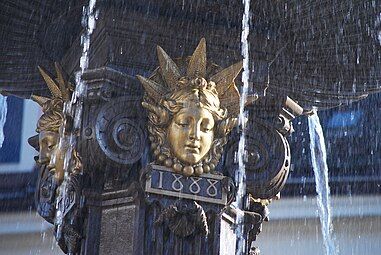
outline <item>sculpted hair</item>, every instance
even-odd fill
[[[171,94],[167,99],[163,100],[163,105],[172,115],[178,112],[182,108],[186,107],[190,104],[198,105],[210,111],[216,121],[219,121],[227,117],[227,110],[220,108],[220,102],[216,91],[212,88],[206,88],[200,87],[198,88],[189,88],[177,91]],[[213,86],[212,84],[207,86]]]
[[[64,119],[63,113],[63,100],[58,98],[50,100],[44,104],[43,109],[43,113],[37,123],[37,128],[36,130],[39,134],[39,132],[46,131],[59,132],[59,129]]]

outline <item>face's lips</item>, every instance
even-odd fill
[[[49,164],[47,167],[47,168],[49,171],[54,170],[55,170],[55,165]]]
[[[185,145],[185,149],[193,153],[198,153],[200,152],[200,148],[201,146],[195,143],[188,143]]]
[[[42,165],[47,165],[49,162],[49,160],[39,160],[39,158],[36,162],[37,164]]]

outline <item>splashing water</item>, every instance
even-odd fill
[[[245,150],[245,134],[247,113],[245,110],[245,104],[247,100],[248,91],[249,85],[249,45],[248,41],[249,29],[250,0],[243,0],[244,8],[242,23],[241,45],[242,49],[241,51],[243,58],[243,67],[242,80],[243,84],[241,94],[240,104],[239,125],[241,130],[241,134],[238,147],[238,165],[239,167],[235,174],[235,180],[237,188],[238,188],[236,196],[236,204],[237,208],[236,225],[235,233],[237,238],[236,254],[239,255],[244,254],[244,251],[247,249],[244,234],[243,214],[242,210],[244,209],[244,198],[246,194],[246,177],[244,160]]]
[[[315,177],[317,197],[318,209],[321,224],[321,228],[325,250],[325,255],[333,255],[338,254],[333,240],[332,230],[333,231],[331,215],[330,198],[330,191],[328,183],[328,168],[326,159],[327,159],[324,137],[322,129],[319,118],[316,112],[314,114],[308,117],[308,121],[310,138],[310,144],[312,164],[313,169]]]
[[[82,24],[85,29],[81,36],[82,54],[80,60],[80,66],[81,70],[76,75],[76,81],[75,79],[76,86],[71,99],[69,102],[65,102],[63,110],[65,118],[64,123],[61,127],[60,130],[59,151],[65,151],[64,160],[64,167],[65,171],[64,175],[64,179],[59,189],[59,193],[65,202],[65,191],[70,172],[70,165],[72,162],[73,149],[75,149],[77,144],[77,136],[80,132],[82,121],[82,116],[83,102],[87,92],[87,84],[82,79],[83,73],[87,70],[89,63],[90,37],[95,28],[97,14],[95,11],[96,0],[89,0],[89,5],[83,8]],[[58,226],[58,232],[61,226],[63,218],[62,212],[62,208],[57,208],[56,219],[56,223]],[[67,130],[67,123],[70,118],[73,122],[72,130]],[[55,162],[56,158],[52,157],[53,162]]]
[[[375,31],[377,31],[377,38],[379,42],[380,46],[381,44],[381,13],[379,13],[376,20],[375,25]]]
[[[1,148],[5,138],[4,135],[4,128],[6,120],[7,112],[7,103],[6,99],[8,99],[4,96],[0,95],[0,148]]]

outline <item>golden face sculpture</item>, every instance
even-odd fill
[[[46,165],[48,170],[53,173],[55,178],[59,183],[63,180],[64,172],[64,158],[67,148],[59,148],[58,144],[60,136],[59,133],[60,128],[64,121],[63,110],[64,102],[70,100],[70,95],[72,91],[72,85],[64,79],[64,74],[58,63],[55,64],[57,74],[57,78],[55,80],[40,67],[39,68],[40,72],[46,83],[53,97],[49,98],[34,95],[30,98],[38,103],[42,108],[43,113],[38,121],[36,130],[39,134],[38,138],[39,144],[39,157],[38,162],[43,165]]]
[[[190,107],[182,108],[173,118],[168,129],[168,139],[174,154],[180,161],[193,165],[200,161],[207,153],[210,149],[214,138],[214,124],[215,126],[213,115],[207,110],[199,106],[192,106]]]
[[[43,165],[47,165],[50,163],[51,159],[54,154],[58,144],[59,138],[59,134],[58,132],[48,131],[41,131],[39,134],[39,157],[38,162]]]
[[[242,61],[225,69],[206,61],[206,39],[202,39],[191,57],[172,60],[159,45],[157,49],[160,66],[148,79],[138,75],[138,77],[146,92],[142,105],[148,110],[148,129],[150,136],[151,146],[155,159],[153,163],[163,165],[187,176],[198,175],[214,171],[220,159],[229,133],[236,124],[236,117],[239,111],[239,94],[234,82],[242,67]]]
[[[64,159],[66,148],[62,148],[60,149],[58,145],[59,141],[59,133],[50,131],[41,131],[39,134],[39,160],[38,160],[40,164],[47,165],[47,169],[53,173],[55,178],[58,182],[62,182],[64,175]]]

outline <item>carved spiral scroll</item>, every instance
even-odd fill
[[[99,145],[104,154],[110,159],[119,164],[131,164],[139,160],[142,156],[145,144],[145,134],[140,124],[141,120],[140,116],[143,112],[139,104],[139,100],[133,100],[129,98],[119,98],[119,99],[108,102],[101,109],[97,117],[95,129],[96,129],[96,137]]]
[[[249,123],[247,132],[246,133],[245,158],[246,181],[248,193],[252,194],[254,198],[270,199],[276,196],[283,188],[289,174],[290,160],[290,152],[289,145],[285,137],[274,128],[266,122],[256,119]],[[235,174],[232,172],[238,167],[237,146],[238,142],[234,142],[227,153],[226,162],[230,169],[231,174]]]

